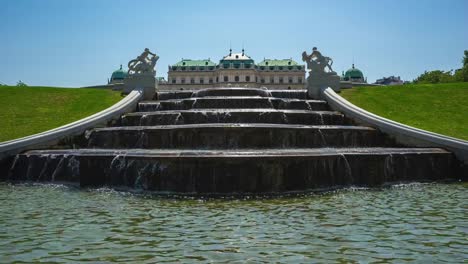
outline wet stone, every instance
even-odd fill
[[[309,99],[306,90],[269,90],[258,88],[225,87],[192,91],[163,91],[156,94],[153,101],[145,101],[138,104],[137,112],[124,114],[112,127],[90,129],[85,135],[85,142],[81,149],[56,150],[34,150],[18,155],[5,167],[10,170],[2,176],[12,181],[78,182],[83,187],[94,186],[125,187],[166,193],[203,194],[221,194],[278,193],[303,191],[341,186],[379,186],[388,182],[431,181],[459,177],[459,163],[450,152],[436,148],[413,148],[399,146],[386,135],[373,128],[355,125],[341,113],[332,111],[325,101]]]

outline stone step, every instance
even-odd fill
[[[284,89],[286,90],[270,90],[270,92],[272,95],[272,97],[281,98],[300,99],[310,99],[308,96],[307,90],[288,90]]]
[[[285,98],[308,99],[307,92],[306,90],[268,90],[256,88],[214,88],[204,94],[209,94],[217,96],[248,96],[255,95],[259,96],[264,95],[269,95],[270,97]],[[181,99],[193,97],[200,97],[204,93],[190,90],[174,90],[172,91],[158,91],[154,99],[156,100],[160,100]],[[201,91],[206,91],[204,90],[198,90]],[[257,91],[260,90],[260,92]]]
[[[213,97],[191,98],[156,101],[143,101],[138,104],[138,112],[145,112],[161,111],[174,110],[181,110],[214,108],[245,109],[256,109],[260,108],[275,109],[294,109],[301,110],[324,111],[330,110],[326,102],[321,100],[306,100],[268,97],[248,96],[237,97]]]
[[[219,123],[217,124],[200,124],[157,126],[135,126],[100,128],[94,129],[88,132],[88,147],[97,148],[182,148],[207,149],[270,148],[293,148],[336,147],[356,147],[387,146],[391,143],[376,130],[368,127],[354,126],[317,126],[270,124],[253,124]]]
[[[10,171],[9,180],[23,181],[70,182],[79,182],[81,186],[102,186],[134,188],[159,192],[199,194],[268,193],[297,192],[320,188],[355,185],[377,186],[387,182],[437,180],[456,177],[455,169],[458,165],[450,152],[436,148],[370,148],[338,149],[317,149],[221,150],[217,151],[195,150],[143,150],[139,149],[127,150],[103,149],[53,150],[30,151],[17,156]]]
[[[255,88],[240,88],[238,87],[226,88],[213,88],[198,90],[193,92],[191,96],[192,97],[234,97],[256,96],[261,97],[272,97],[272,95],[267,89]]]
[[[345,116],[339,112],[327,111],[287,110],[265,109],[193,109],[189,110],[178,110],[150,112],[137,112],[126,114],[120,119],[123,126],[144,126],[167,125],[186,124],[209,123],[261,123],[284,124],[322,125],[345,125]]]

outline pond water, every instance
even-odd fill
[[[136,262],[140,263],[169,262],[239,262],[282,262],[291,263],[334,262],[451,262],[460,263],[468,260],[468,184],[415,184],[397,185],[382,189],[348,189],[325,193],[291,197],[260,199],[211,199],[165,198],[106,189],[84,190],[69,186],[41,184],[16,184],[0,183],[0,262],[91,262]]]

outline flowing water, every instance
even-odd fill
[[[300,263],[323,262],[380,262],[461,263],[468,260],[468,184],[415,184],[399,185],[381,189],[351,189],[294,197],[237,200],[233,199],[212,199],[167,198],[104,189],[84,190],[70,186],[41,184],[13,184],[0,183],[0,263],[23,262],[125,262],[151,263],[158,262],[233,262],[244,263],[273,262]]]

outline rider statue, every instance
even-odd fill
[[[129,60],[128,66],[129,70],[128,71],[129,74],[134,74],[151,73],[155,73],[154,68],[156,64],[156,62],[159,58],[160,57],[153,53],[147,48],[146,47],[143,53],[135,59],[130,61]],[[153,55],[150,58],[149,55]]]
[[[154,56],[156,56],[156,54],[155,54],[151,52],[150,52],[148,48],[145,48],[144,52],[139,56],[137,58],[140,62],[145,64],[150,62],[149,61],[148,55],[150,55],[150,54]]]
[[[304,51],[302,55],[302,59],[307,63],[308,69],[312,71],[313,72],[325,72],[325,68],[328,68],[330,74],[336,74],[332,69],[331,67],[333,63],[333,61],[331,58],[323,56],[317,49],[317,47],[313,47],[312,52],[309,56],[305,51]]]
[[[309,55],[304,51],[302,54],[302,60],[306,62],[309,70],[309,75],[307,78],[306,88],[308,92],[308,97],[318,99],[323,97],[323,91],[328,88],[332,89],[336,92],[340,92],[340,77],[334,72],[332,68],[333,60],[329,57],[324,56],[314,47],[311,54]]]

